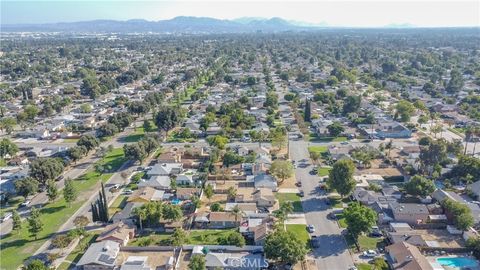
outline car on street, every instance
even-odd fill
[[[29,205],[30,205],[31,201],[29,200],[27,200],[20,204],[21,207],[25,207]]]
[[[304,191],[301,191],[297,194],[301,197],[304,197]]]
[[[127,189],[123,191],[124,196],[125,195],[128,195],[133,194],[133,191],[129,189]]]
[[[295,184],[297,187],[301,187],[302,185],[302,183],[301,182],[296,182]]]
[[[307,227],[307,231],[310,233],[314,233],[315,232],[315,228],[314,225],[308,225]]]
[[[350,144],[346,141],[344,141],[339,144],[343,145],[347,145]]]
[[[310,244],[312,248],[319,248],[321,244],[320,239],[318,237],[314,236],[312,236],[310,240]]]

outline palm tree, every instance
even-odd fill
[[[468,144],[471,139],[472,135],[473,135],[473,131],[472,127],[467,127],[464,132],[465,134],[465,144],[464,155],[468,154],[467,153]]]
[[[389,150],[388,151],[387,156],[389,160],[390,158],[390,154],[391,150],[393,147],[393,141],[391,140],[385,145],[385,149]]]
[[[283,224],[284,230],[286,230],[285,222],[288,218],[288,215],[292,213],[293,213],[294,209],[293,205],[291,201],[284,201],[286,202],[282,202],[278,210],[274,212],[274,216],[278,219],[281,224]]]
[[[228,196],[229,200],[234,200],[237,194],[237,190],[232,186],[233,187],[229,187],[227,191]]]
[[[133,214],[137,216],[139,220],[140,230],[143,230],[143,224],[142,220],[146,219],[146,211],[145,209],[141,207],[138,207],[133,209]]]
[[[239,207],[240,206],[236,205],[232,208],[231,212],[232,213],[230,214],[235,216],[235,223],[239,222],[238,221],[238,218],[239,216],[242,217],[244,213]]]
[[[476,147],[477,141],[478,143],[478,137],[480,137],[480,127],[477,127],[473,128],[473,136],[474,134],[477,138],[475,138],[474,143],[472,155],[473,156],[475,155]]]

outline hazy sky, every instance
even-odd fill
[[[367,27],[383,26],[391,24],[411,24],[417,26],[433,27],[440,26],[480,26],[480,0],[458,1],[445,1],[423,0],[419,1],[407,0],[342,0],[276,1],[270,0],[256,1],[250,0],[244,1],[232,0],[202,1],[198,0],[182,1],[175,0],[165,1],[120,1],[110,0],[96,1],[86,0],[82,1],[68,0],[47,1],[1,0],[1,24],[67,22],[100,19],[113,19],[117,20],[138,19],[155,20],[168,19],[178,16],[188,16],[211,17],[223,19],[229,19],[243,17],[281,17],[285,19],[315,23],[320,23],[324,22],[332,26],[344,26]]]

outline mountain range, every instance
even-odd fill
[[[169,20],[149,21],[141,19],[137,19],[124,21],[110,20],[100,20],[42,24],[8,24],[2,25],[2,31],[7,32],[82,32],[105,33],[130,33],[134,32],[143,33],[149,32],[158,33],[237,33],[260,32],[308,31],[320,27],[325,27],[326,24],[317,25],[293,21],[289,21],[276,17],[268,19],[262,18],[247,17],[231,20],[226,20],[204,17],[194,17],[180,16]]]

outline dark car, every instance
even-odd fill
[[[304,191],[301,191],[297,194],[301,197],[304,197]]]
[[[301,182],[296,182],[295,184],[297,187],[301,187],[302,185],[302,183]]]
[[[315,236],[312,236],[310,240],[310,244],[312,248],[319,248],[321,244],[320,239]]]

